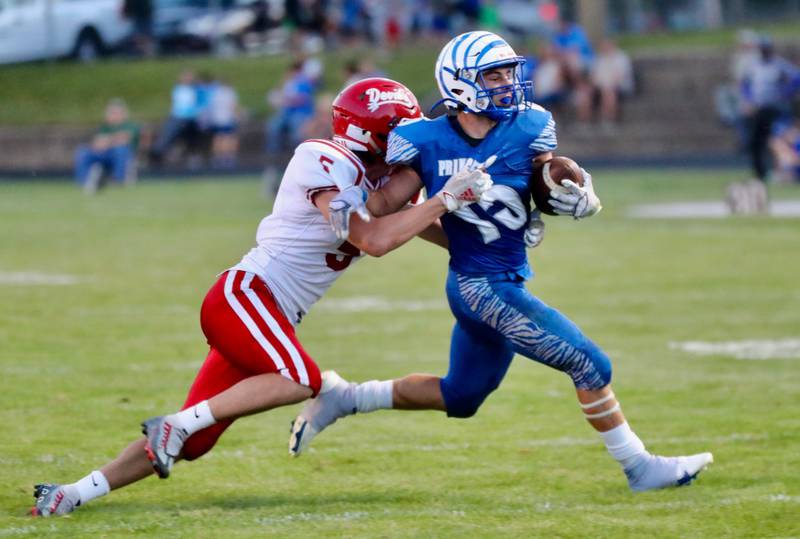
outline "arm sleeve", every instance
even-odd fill
[[[535,139],[530,143],[529,148],[538,153],[544,153],[553,151],[557,148],[556,125],[552,115],[549,115],[546,125]]]

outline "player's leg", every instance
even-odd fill
[[[230,422],[240,417],[299,402],[313,396],[319,389],[321,383],[319,369],[297,340],[292,325],[281,312],[263,281],[250,272],[229,271],[222,275],[206,296],[201,312],[201,325],[210,345],[241,373],[238,380],[215,391],[211,382],[211,390],[192,392],[183,410],[174,414],[152,418],[142,423],[148,442],[145,449],[150,460],[160,477],[167,478],[172,466],[179,456],[191,460],[200,456],[209,450]]]
[[[381,409],[424,410],[446,411],[449,417],[468,418],[474,414],[488,395],[498,387],[510,364],[513,354],[510,346],[492,330],[476,327],[474,332],[457,321],[452,334],[449,371],[445,378],[426,374],[412,374],[395,380],[379,381],[375,380],[358,384],[349,383],[330,370],[323,374],[323,387],[319,396],[308,402],[293,423],[289,445],[290,455],[299,456],[320,432],[340,418],[357,413],[366,413]]]
[[[35,486],[34,495],[37,499],[36,505],[32,510],[32,514],[44,516],[65,514],[80,506],[86,505],[89,501],[154,474],[154,468],[145,451],[147,441],[146,437],[141,437],[127,446],[116,458],[98,470],[93,471],[77,482],[63,485],[49,483]],[[218,351],[212,349],[208,355],[193,383],[186,401],[185,409],[214,396],[244,379],[250,375],[225,360]],[[208,451],[232,421],[221,421],[186,440],[184,452],[195,458]]]
[[[462,318],[471,315],[506,336],[517,353],[564,372],[571,377],[576,388],[579,402],[587,420],[600,434],[610,453],[623,466],[633,490],[646,490],[687,483],[713,459],[709,453],[670,459],[652,456],[627,423],[609,384],[611,379],[611,363],[606,354],[580,331],[578,327],[557,310],[548,306],[530,294],[521,282],[501,281],[492,282],[486,279],[458,276],[457,280],[458,292],[464,299],[470,313],[461,313]]]

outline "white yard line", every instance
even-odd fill
[[[717,219],[731,217],[730,208],[723,201],[688,201],[681,202],[650,204],[639,204],[629,207],[626,213],[626,217],[637,218],[674,219]],[[796,200],[780,200],[769,203],[769,215],[773,217],[795,218],[800,217],[800,201]]]
[[[66,274],[54,274],[31,271],[29,272],[0,272],[0,285],[17,285],[26,286],[48,285],[57,286],[74,285],[81,281],[80,277]]]
[[[682,351],[691,354],[703,356],[727,356],[742,360],[800,359],[800,338],[795,338],[747,340],[711,342],[707,341],[692,341],[668,342],[669,349]]]

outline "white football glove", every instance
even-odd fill
[[[581,168],[584,181],[583,188],[570,180],[564,180],[562,184],[569,192],[564,194],[551,189],[549,203],[553,208],[555,213],[561,215],[570,215],[577,219],[593,216],[602,209],[602,205],[594,190],[591,176],[585,169]]]
[[[530,216],[530,220],[527,228],[524,234],[524,241],[527,248],[534,248],[541,244],[544,236],[545,224],[541,217],[541,212],[538,210],[533,210]]]
[[[441,190],[436,194],[442,201],[449,213],[455,211],[463,207],[480,200],[482,195],[492,187],[493,183],[490,175],[485,171],[496,161],[496,155],[492,155],[485,162],[475,167],[462,170],[452,175],[447,181]]]
[[[368,198],[368,192],[360,187],[353,185],[344,189],[329,202],[329,222],[335,234],[338,239],[347,239],[349,235],[349,228],[350,216],[355,211],[365,222],[369,222],[371,217],[366,206],[366,202]]]

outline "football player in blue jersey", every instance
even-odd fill
[[[307,404],[293,423],[289,452],[298,456],[318,433],[342,416],[381,409],[431,409],[445,411],[449,417],[472,417],[490,393],[498,387],[516,353],[569,374],[575,386],[579,405],[589,423],[598,431],[610,454],[621,464],[632,490],[641,491],[687,484],[714,459],[710,453],[676,457],[652,456],[628,425],[610,385],[612,368],[608,356],[564,315],[532,295],[524,284],[533,275],[527,261],[526,244],[533,246],[541,240],[542,227],[537,212],[531,212],[528,179],[537,163],[550,159],[556,147],[555,123],[550,112],[527,100],[529,86],[519,78],[521,59],[501,36],[479,30],[454,37],[441,51],[434,72],[448,114],[432,120],[423,118],[400,124],[389,136],[386,162],[397,166],[391,180],[366,203],[371,214],[382,215],[400,208],[422,185],[432,197],[455,171],[484,165],[495,184],[480,201],[442,216],[441,223],[450,255],[446,292],[456,322],[452,335],[449,370],[445,378],[417,373],[395,380],[350,384],[331,371],[324,373],[321,394]],[[584,186],[566,182],[570,194],[551,193],[551,203],[558,213],[579,219],[592,216],[602,209],[590,176],[584,170]],[[332,200],[330,210],[342,214],[338,233],[344,237],[353,212],[361,208],[362,193],[345,190]]]

